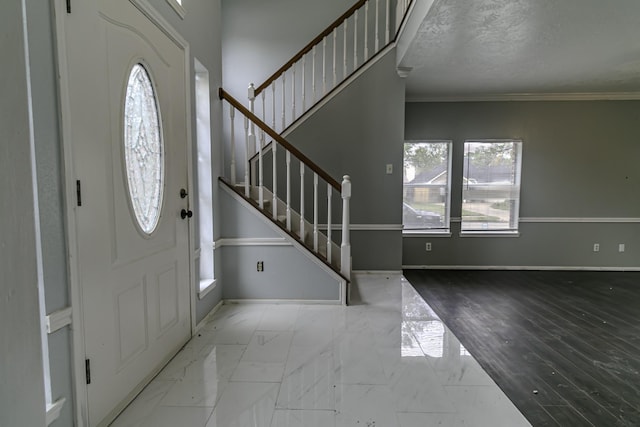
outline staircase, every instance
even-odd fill
[[[250,83],[248,92],[249,104],[247,108],[221,88],[218,93],[224,104],[226,121],[225,126],[225,176],[219,180],[248,202],[277,226],[296,243],[329,267],[348,284],[351,273],[351,255],[349,213],[351,182],[346,174],[340,183],[292,145],[283,137],[392,48],[413,3],[409,0],[359,0],[271,76],[258,86]],[[392,22],[395,22],[392,39]]]

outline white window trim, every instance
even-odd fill
[[[493,230],[489,231],[485,230],[461,230],[459,236],[462,237],[519,237],[520,208],[521,190],[521,185],[523,142],[521,139],[468,139],[463,143],[492,143],[511,142],[516,144],[517,156],[517,164],[515,181],[516,181],[514,185],[518,187],[518,198],[514,212],[519,229]],[[456,218],[462,223],[462,218]]]
[[[181,0],[167,0],[167,2],[174,10],[180,17],[183,20],[186,14],[186,10],[185,10]]]
[[[452,186],[451,182],[452,178],[452,165],[453,145],[453,141],[448,139],[428,139],[426,140],[408,140],[404,141],[403,145],[409,143],[447,143],[448,150],[447,155],[447,197],[445,213],[445,221],[446,227],[439,229],[405,229],[403,224],[403,236],[418,235],[424,235],[450,237],[451,235],[451,198]],[[404,190],[404,182],[403,184],[403,192]]]

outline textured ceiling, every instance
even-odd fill
[[[400,58],[399,66],[413,69],[407,79],[407,99],[449,97],[457,98],[527,94],[581,94],[640,93],[640,0],[435,0],[403,58]]]

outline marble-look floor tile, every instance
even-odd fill
[[[185,347],[165,368],[158,376],[159,379],[166,379],[198,381],[204,379],[214,380],[219,379],[228,379],[245,351],[246,346],[240,345],[208,345],[201,347]]]
[[[176,427],[180,426],[199,427],[205,427],[208,419],[213,410],[211,407],[166,407],[160,406],[155,409],[151,415],[141,427]]]
[[[285,367],[285,363],[263,362],[240,362],[231,377],[231,381],[238,382],[274,382],[278,383],[282,381]]]
[[[203,378],[199,380],[178,380],[177,379],[159,404],[163,406],[167,406],[214,407],[227,383],[227,380],[215,380]]]
[[[274,413],[271,427],[335,427],[335,412],[331,410],[330,411],[322,410],[276,410]]]
[[[171,380],[160,380],[156,379],[149,384],[123,412],[118,417],[110,426],[113,427],[139,427],[143,425],[175,382]]]
[[[337,383],[344,384],[386,384],[387,382],[382,365],[377,352],[374,339],[371,333],[366,333],[346,332],[335,341],[334,348],[334,357],[336,369],[335,374]]]
[[[288,409],[317,409],[332,410],[335,408],[334,385],[334,368],[333,355],[329,348],[322,353],[313,355],[299,366],[286,375],[282,382],[276,405],[277,408]]]
[[[336,427],[358,427],[397,426],[398,422],[396,414],[397,410],[392,393],[388,386],[384,385],[356,385],[344,384],[336,386]]]
[[[225,305],[211,317],[193,338],[112,425],[116,427],[246,427],[351,426],[358,427],[471,426],[527,426],[526,421],[475,360],[401,275],[354,275],[354,286],[361,287],[364,303],[352,306],[237,304]]]
[[[279,388],[279,384],[275,383],[259,383],[238,382],[230,384],[226,387],[207,424],[206,427],[270,427]]]
[[[263,331],[286,331],[293,330],[297,320],[300,307],[299,305],[275,305],[277,306],[267,307],[264,311],[261,320],[258,326],[258,330]]]
[[[527,426],[531,425],[497,386],[444,386],[444,387],[466,426],[472,423],[483,426],[488,425],[492,422],[494,426],[514,427]]]
[[[403,413],[401,412],[397,414],[399,425],[399,427],[430,427],[434,426],[451,427],[456,427],[461,426],[460,421],[457,414],[447,413]],[[480,427],[478,424],[468,424],[469,427],[473,426]]]
[[[248,344],[259,324],[265,309],[265,305],[247,305],[233,304],[223,306],[221,310],[208,322],[202,327],[201,331],[211,331],[216,332],[211,335],[212,344]]]
[[[242,357],[241,361],[250,362],[267,362],[282,363],[286,362],[293,335],[293,331],[256,331],[250,341]]]

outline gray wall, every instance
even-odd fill
[[[215,252],[221,252],[224,285],[223,294],[224,299],[272,299],[331,300],[338,302],[340,282],[293,246],[276,246],[244,245],[242,246],[224,246]],[[226,239],[277,239],[284,236],[284,232],[275,231],[259,213],[242,205],[223,189],[220,193],[223,207],[221,214],[224,225],[222,237]],[[257,272],[257,261],[264,261],[264,272]]]
[[[287,139],[333,177],[339,178],[345,175],[350,175],[353,187],[351,203],[351,224],[374,225],[401,225],[402,179],[402,155],[404,124],[404,81],[398,77],[395,68],[395,50],[392,50],[290,134]],[[352,265],[354,270],[399,270],[401,266],[401,231],[352,230]],[[386,174],[386,164],[393,164],[393,175]]]
[[[321,1],[309,0],[222,0],[223,52],[224,89],[246,105],[248,83],[260,84],[284,64],[318,34],[355,3],[355,0],[325,0]]]
[[[521,222],[519,238],[489,237],[459,238],[460,223],[452,223],[452,237],[405,237],[403,245],[403,265],[440,265],[590,267],[640,267],[640,224],[607,222],[609,218],[640,218],[640,170],[637,165],[640,154],[640,101],[559,101],[549,102],[407,103],[405,140],[436,139],[453,139],[452,186],[451,212],[453,217],[461,217],[461,185],[463,146],[465,140],[475,138],[515,138],[523,140],[523,150],[520,218],[595,218],[603,222],[591,223],[569,222]],[[424,242],[432,241],[433,250],[426,253]],[[618,253],[618,243],[626,243],[625,253]],[[600,243],[600,252],[593,253],[593,243]]]
[[[3,59],[0,63],[0,138],[0,192],[3,198],[0,208],[0,329],[0,426],[43,426],[45,421],[45,402],[42,363],[39,308],[34,197],[31,158],[31,132],[29,128],[28,94],[26,77],[25,42],[23,35],[23,1],[0,2],[0,50]]]

